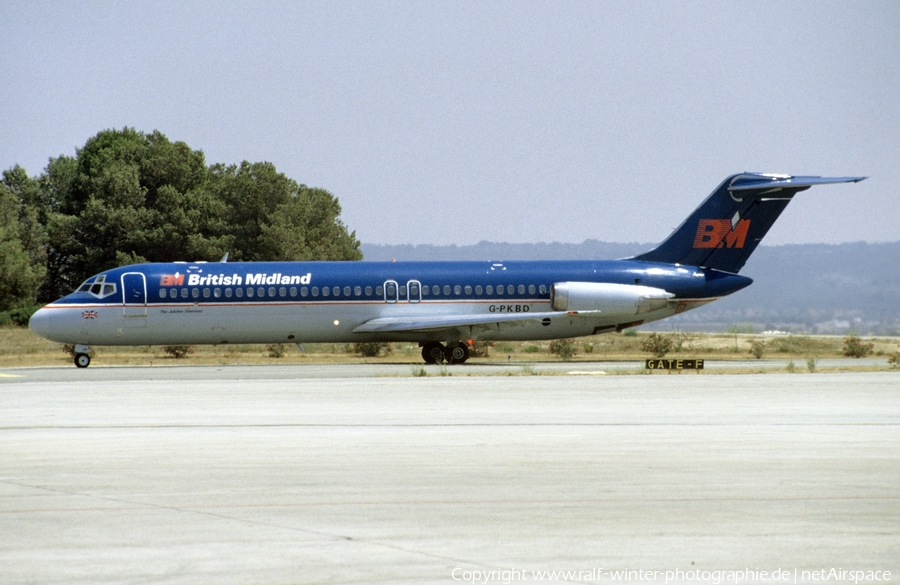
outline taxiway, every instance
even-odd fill
[[[316,366],[316,371],[266,367],[23,369],[0,371],[0,583],[241,583],[460,582],[491,571],[520,570],[520,582],[539,582],[540,571],[580,571],[576,582],[614,582],[611,571],[857,569],[888,571],[900,579],[900,388],[897,373],[699,375],[408,377],[356,377],[343,366]]]

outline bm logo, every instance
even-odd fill
[[[750,219],[741,219],[734,226],[731,220],[725,219],[700,219],[694,242],[692,248],[743,248],[750,224]]]
[[[182,286],[184,283],[184,275],[177,273],[174,275],[162,275],[160,281],[160,286]]]

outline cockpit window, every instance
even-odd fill
[[[106,282],[106,275],[99,275],[86,280],[75,292],[88,292],[94,296],[101,299],[107,297],[116,293],[116,284]]]

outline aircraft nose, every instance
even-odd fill
[[[49,338],[50,334],[51,334],[50,311],[45,308],[42,308],[32,315],[29,321],[29,329],[37,335],[44,338]]]

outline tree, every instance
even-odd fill
[[[34,305],[38,289],[44,278],[46,257],[44,252],[45,232],[39,221],[36,209],[29,203],[38,189],[19,166],[3,173],[3,180],[0,184],[0,313],[19,308],[25,308]],[[21,181],[23,174],[26,181]]]
[[[216,198],[226,206],[226,222],[231,228],[231,233],[241,245],[234,250],[233,259],[249,261],[276,260],[358,260],[362,258],[359,242],[338,219],[341,209],[337,199],[327,191],[300,185],[277,171],[272,163],[250,163],[245,161],[239,165],[214,165],[210,170],[210,189]]]
[[[127,127],[121,130],[104,130],[88,140],[74,155],[52,158],[41,177],[32,180],[18,165],[3,173],[4,202],[3,247],[0,270],[3,275],[17,275],[2,292],[7,297],[21,300],[30,295],[34,303],[34,282],[42,283],[37,298],[45,303],[65,295],[91,275],[116,266],[141,262],[216,261],[228,252],[233,260],[361,260],[358,239],[339,220],[341,209],[337,199],[325,190],[306,187],[278,172],[271,163],[217,164],[207,167],[203,151],[193,150],[182,142],[172,142],[158,131],[147,134]],[[31,273],[22,269],[28,263]]]
[[[100,132],[77,151],[75,159],[64,157],[52,160],[41,183],[44,188],[43,200],[49,203],[53,211],[48,216],[49,251],[48,268],[51,284],[44,289],[48,297],[55,298],[71,290],[87,276],[118,265],[145,261],[212,260],[231,241],[210,229],[210,224],[216,227],[216,206],[204,191],[207,172],[203,152],[192,150],[183,143],[172,143],[158,131],[148,135],[126,128]]]
[[[301,185],[297,193],[278,206],[261,228],[260,241],[260,251],[263,257],[273,260],[311,260],[318,259],[341,260],[361,260],[360,242],[355,238],[355,232],[349,233],[339,219],[341,208],[338,200],[325,190],[311,188]]]

